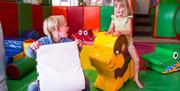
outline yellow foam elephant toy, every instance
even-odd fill
[[[126,82],[128,79],[133,78],[134,74],[134,64],[128,52],[128,47],[127,49],[128,42],[127,38],[125,36],[121,36],[117,37],[110,35],[105,35],[104,32],[99,32],[101,33],[98,33],[94,41],[94,46],[93,51],[90,55],[89,57],[90,59],[91,65],[95,67],[97,71],[97,76],[96,80],[94,84],[94,87],[98,88],[105,91],[116,91],[123,86],[124,82]]]

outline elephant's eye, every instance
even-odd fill
[[[79,30],[78,34],[81,35],[82,35],[82,30]]]
[[[173,57],[175,59],[179,58],[178,57],[178,53],[176,52],[174,52]]]
[[[86,31],[84,31],[84,35],[88,35],[88,32]]]
[[[115,55],[118,56],[119,54],[119,50],[116,50]]]

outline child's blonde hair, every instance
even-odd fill
[[[67,24],[67,22],[64,16],[62,15],[53,15],[55,16],[51,16],[45,19],[43,25],[43,30],[45,34],[45,35],[50,36],[52,32],[53,31],[57,29],[58,27],[62,26],[66,26]]]
[[[128,16],[132,14],[130,8],[128,0],[117,0],[115,5],[117,5],[117,3],[120,3],[120,5],[123,5],[125,10],[124,12],[124,16]]]

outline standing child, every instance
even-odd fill
[[[39,46],[44,45],[52,44],[57,43],[71,42],[71,41],[68,37],[68,33],[67,33],[69,29],[68,25],[67,27],[67,22],[65,18],[63,18],[65,17],[61,15],[59,16],[51,16],[45,19],[43,24],[43,28],[45,35],[48,35],[46,36],[41,38],[35,42],[34,42],[27,48],[26,53],[27,56],[32,58],[36,58],[36,52],[39,47]],[[39,81],[37,80],[33,82],[28,86],[28,91],[40,91],[39,88]],[[76,43],[79,44],[82,42],[78,40],[77,41],[76,39]]]
[[[128,41],[128,50],[134,62],[135,66],[135,75],[134,80],[138,86],[139,88],[143,88],[143,86],[141,82],[140,82],[138,78],[139,66],[139,58],[137,54],[137,52],[133,44],[132,33],[132,16],[130,15],[131,13],[129,5],[127,0],[117,0],[116,5],[114,7],[114,15],[112,15],[112,19],[109,29],[106,33],[106,34],[110,34],[110,33],[115,36],[125,35],[127,37]]]

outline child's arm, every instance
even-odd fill
[[[40,39],[35,42],[34,42],[27,47],[26,51],[26,55],[31,58],[36,58],[36,52],[40,45],[41,46],[42,45],[41,41],[44,39],[42,38]]]
[[[114,28],[114,22],[112,20],[111,23],[107,32],[105,33],[107,34],[112,33],[112,32]]]
[[[31,58],[36,58],[36,52],[30,48],[30,45],[29,45],[26,50],[26,55]]]

